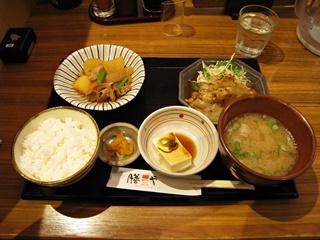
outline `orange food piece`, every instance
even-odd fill
[[[98,84],[97,81],[91,81],[89,85],[89,89],[91,90]]]
[[[82,76],[80,77],[76,80],[73,82],[73,88],[76,89],[76,90],[84,95],[88,94],[90,91],[90,90],[89,86],[91,81],[89,80],[87,76]]]
[[[129,155],[133,153],[134,147],[134,141],[132,140],[128,141],[124,136],[122,131],[120,131],[119,134],[115,133],[112,134],[117,137],[109,144],[106,144],[106,146],[108,150],[108,154],[109,156],[113,156],[117,153],[119,153],[121,155]]]

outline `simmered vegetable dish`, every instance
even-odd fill
[[[89,101],[93,102],[97,102],[114,101],[118,98],[126,94],[131,88],[132,77],[133,69],[131,66],[125,66],[124,58],[120,57],[115,58],[115,59],[107,61],[101,60],[102,59],[93,58],[86,60],[83,65],[83,70],[79,74],[79,78],[75,80],[73,84],[73,88],[86,97]]]

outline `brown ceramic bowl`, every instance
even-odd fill
[[[311,166],[315,158],[317,147],[315,135],[311,126],[307,120],[299,111],[289,104],[283,101],[270,96],[262,95],[254,95],[237,98],[226,106],[221,113],[218,123],[219,143],[219,148],[223,161],[226,166],[235,177],[246,182],[256,185],[272,185],[296,178],[308,170]],[[270,176],[264,175],[250,169],[240,162],[229,150],[225,141],[223,133],[228,123],[235,117],[245,113],[256,113],[265,114],[276,119],[290,131],[297,145],[298,157],[297,161],[292,170],[287,174],[283,176]]]

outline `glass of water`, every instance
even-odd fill
[[[267,44],[273,33],[279,21],[278,15],[272,10],[266,7],[258,5],[247,5],[241,9],[239,13],[237,34],[236,37],[236,48],[238,53],[249,58],[255,58],[259,56]]]

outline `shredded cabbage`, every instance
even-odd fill
[[[230,59],[231,60],[217,61],[213,63],[208,66],[203,62],[202,61],[203,67],[202,71],[198,71],[199,74],[197,78],[197,83],[206,82],[208,82],[209,78],[213,76],[218,77],[218,79],[220,79],[228,76],[233,77],[239,80],[243,83],[244,83],[245,85],[248,80],[246,76],[247,71],[246,71],[242,65],[240,69],[232,60],[234,56],[234,53]]]

